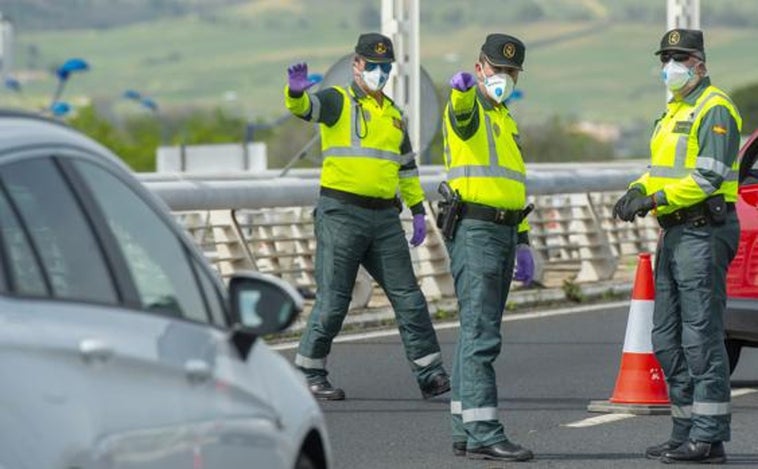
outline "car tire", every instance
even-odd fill
[[[295,469],[317,469],[317,467],[306,453],[301,452],[299,456],[295,465]]]
[[[732,339],[725,339],[725,344],[728,357],[730,374],[731,375],[734,371],[738,363],[741,351],[742,346],[742,342]]]

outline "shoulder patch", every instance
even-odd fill
[[[721,135],[725,135],[729,132],[728,131],[724,126],[719,125],[715,125],[712,127],[712,131],[717,134]]]

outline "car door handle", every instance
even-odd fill
[[[206,382],[211,378],[212,374],[211,368],[205,360],[192,359],[185,362],[185,370],[186,376],[189,382],[195,384]]]
[[[109,360],[113,355],[113,348],[105,342],[99,339],[85,339],[79,342],[79,352],[85,362],[104,362]]]

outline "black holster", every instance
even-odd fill
[[[444,238],[448,241],[452,241],[454,237],[457,226],[461,216],[462,204],[461,198],[457,191],[453,191],[448,185],[446,181],[443,181],[438,188],[439,193],[443,196],[443,200],[438,203],[437,227],[439,228]]]

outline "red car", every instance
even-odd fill
[[[736,207],[741,226],[741,235],[737,253],[729,268],[727,276],[726,344],[731,372],[736,368],[742,346],[758,347],[758,141],[758,129],[750,137],[740,150],[741,162],[739,174],[739,195]]]

